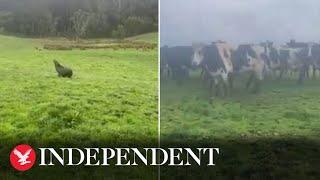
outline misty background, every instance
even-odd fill
[[[167,45],[171,46],[178,45],[189,45],[193,42],[205,42],[207,43],[218,40],[223,40],[234,44],[245,43],[255,43],[268,40],[281,44],[292,39],[299,41],[316,42],[320,42],[320,1],[316,0],[247,0],[237,1],[233,0],[160,0],[160,19],[161,45]]]

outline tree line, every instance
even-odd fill
[[[120,38],[158,30],[158,0],[0,0],[0,31],[30,36],[44,37],[47,36],[59,36],[83,38],[90,37],[113,37]]]

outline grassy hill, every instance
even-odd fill
[[[141,41],[151,43],[158,43],[158,33],[156,32],[151,32],[153,33],[148,33],[140,35],[135,36],[127,38],[125,39],[129,40],[136,41]]]
[[[34,39],[20,38],[0,35],[0,142],[7,145],[0,147],[0,153],[1,171],[11,169],[8,160],[8,155],[15,144],[27,143],[34,147],[43,146],[56,146],[60,147],[65,145],[78,147],[87,146],[104,146],[111,147],[116,144],[124,146],[144,144],[157,144],[157,119],[158,115],[157,108],[158,101],[157,72],[157,49],[151,49],[140,50],[134,49],[92,49],[82,50],[78,49],[66,50],[48,50],[42,49],[43,44],[52,43],[63,45],[73,43],[63,38],[45,39]],[[53,64],[53,58],[68,67],[72,68],[74,75],[71,79],[58,77]],[[60,179],[59,174],[65,171],[64,178],[73,177],[73,171],[57,170],[57,173],[53,173],[54,168],[47,171],[49,174],[53,174],[52,178]],[[47,176],[42,169],[39,174],[33,171],[24,179]],[[148,177],[148,171],[138,170],[138,174]],[[81,44],[92,43],[97,40],[80,41]],[[96,176],[103,176],[105,170],[100,168],[101,173],[95,173]],[[14,176],[9,176],[11,180]]]
[[[33,139],[50,140],[59,139],[63,141],[73,140],[73,136],[87,140],[136,139],[156,139],[157,103],[157,50],[139,51],[133,49],[121,50],[86,50],[58,51],[36,50],[35,47],[39,46],[38,41],[5,36],[0,36],[0,52],[0,75],[1,79],[0,86],[0,114],[1,118],[0,125],[0,134],[2,139],[13,139],[18,138],[18,134],[24,135],[20,141]],[[53,65],[52,59],[56,59],[61,63],[73,69],[75,76],[71,79],[58,78]]]
[[[141,51],[133,49],[125,49],[114,50],[110,49],[66,50],[62,51],[56,50],[39,50],[34,47],[41,47],[41,40],[19,38],[0,35],[0,128],[0,143],[25,143],[30,142],[43,144],[52,142],[89,144],[93,142],[115,142],[119,143],[128,142],[133,144],[141,142],[148,143],[156,143],[157,137],[157,49]],[[58,78],[52,60],[57,60],[62,64],[73,69],[74,75],[72,79]]]

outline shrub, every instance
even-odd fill
[[[122,25],[118,25],[116,29],[112,32],[112,37],[120,39],[122,39],[126,37],[126,31],[124,26]]]
[[[153,23],[151,19],[146,17],[129,16],[128,18],[123,21],[123,25],[126,30],[127,30],[127,34],[125,35],[130,36],[145,33],[151,31],[152,31],[153,27]]]

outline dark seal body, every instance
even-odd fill
[[[60,64],[55,60],[53,60],[55,67],[55,68],[57,72],[59,77],[66,77],[71,78],[73,74],[73,71],[69,68],[65,67]]]

